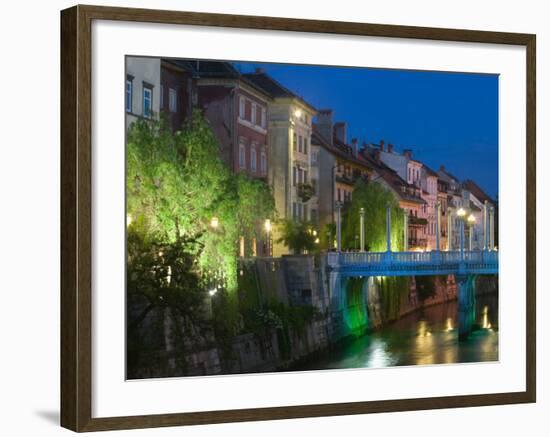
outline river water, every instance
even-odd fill
[[[476,321],[473,332],[467,340],[459,342],[457,325],[458,317],[456,301],[440,304],[416,311],[385,327],[363,336],[346,342],[322,356],[296,366],[293,370],[311,370],[357,368],[376,368],[394,366],[498,361],[498,298],[496,294],[477,296]]]

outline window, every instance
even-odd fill
[[[174,113],[175,112],[177,111],[177,91],[174,89],[170,88],[169,91],[169,111]]]
[[[296,186],[297,184],[297,178],[298,170],[296,166],[293,166],[293,186]]]
[[[303,209],[302,213],[303,213],[302,217],[304,221],[307,221],[308,219],[308,209],[307,204],[303,204]]]
[[[339,187],[337,190],[337,199],[340,203],[341,199],[341,190]]]
[[[261,110],[261,126],[262,128],[266,128],[267,124],[266,115],[266,110],[267,109],[263,108]]]
[[[265,150],[262,150],[261,153],[260,163],[260,167],[261,173],[265,174],[267,171],[267,158]]]
[[[304,137],[303,142],[303,153],[306,154],[308,153],[308,143],[307,138]]]
[[[246,154],[245,145],[241,143],[239,145],[239,166],[241,169],[245,169],[246,167]]]
[[[310,220],[315,223],[317,222],[317,210],[315,209],[311,209],[310,214]]]
[[[312,164],[316,164],[318,160],[318,152],[314,152],[316,153],[312,153],[311,158],[311,162]]]
[[[303,152],[302,141],[302,136],[299,136],[298,139],[298,150],[300,153]]]
[[[257,167],[257,156],[256,149],[254,146],[251,148],[250,157],[250,167],[252,172],[255,173],[256,173]]]
[[[297,216],[297,206],[296,202],[293,202],[292,205],[292,215],[295,220]]]
[[[245,117],[245,101],[244,97],[240,97],[239,100],[239,118],[244,119]]]
[[[256,124],[256,104],[254,103],[252,103],[251,108],[251,120],[252,124]]]
[[[160,109],[163,109],[164,107],[164,86],[162,85],[160,85],[160,93],[159,91],[160,97]]]
[[[126,78],[125,100],[126,113],[127,112],[131,113],[132,111],[133,89],[133,81],[131,77]]]
[[[152,88],[148,86],[144,85],[143,88],[143,100],[142,115],[147,118],[151,118],[152,116]]]

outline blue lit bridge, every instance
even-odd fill
[[[332,252],[327,254],[327,263],[329,272],[329,289],[333,319],[341,321],[342,326],[335,328],[345,333],[350,330],[345,325],[348,300],[346,289],[346,282],[349,278],[356,277],[364,278],[363,289],[361,293],[365,312],[368,293],[368,277],[454,275],[458,286],[459,316],[459,338],[466,338],[471,331],[475,316],[475,304],[476,300],[475,279],[477,275],[498,275],[498,252],[486,250],[473,251],[388,252]]]

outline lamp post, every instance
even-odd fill
[[[404,251],[408,251],[408,216],[407,212],[404,212]]]
[[[485,200],[483,206],[483,250],[489,250],[488,231],[488,202],[489,201]]]
[[[469,227],[469,250],[470,252],[473,248],[473,230],[476,220],[474,215],[472,214],[470,214],[467,219]]]
[[[460,256],[461,260],[464,260],[464,218],[466,214],[466,210],[462,207],[458,209],[457,214],[460,220]]]
[[[271,256],[271,254],[270,233],[272,228],[270,219],[266,219],[264,225],[266,232],[266,244],[267,254],[269,258]]]
[[[436,251],[439,252],[440,250],[440,231],[441,211],[441,204],[438,200],[435,205],[436,207]]]
[[[387,248],[387,252],[391,252],[391,206],[389,203],[386,207],[386,226]]]
[[[336,213],[336,217],[337,221],[336,225],[337,249],[338,252],[341,252],[341,212],[342,204],[339,200],[335,203]]]
[[[449,207],[447,210],[447,249],[448,251],[452,250],[453,229],[452,209]]]
[[[495,248],[495,209],[493,205],[489,209],[489,250],[494,250]]]
[[[216,217],[212,217],[210,224],[210,225],[215,231],[218,228],[219,224],[219,219]]]
[[[365,250],[365,241],[364,220],[365,212],[364,207],[360,208],[360,252],[364,252]]]

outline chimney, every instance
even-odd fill
[[[389,153],[393,153],[393,144],[389,143],[388,146],[388,151]]]
[[[358,139],[356,138],[352,138],[351,142],[352,146],[353,153],[356,158],[358,155],[359,150],[358,149]]]
[[[317,126],[319,134],[331,145],[333,144],[334,127],[333,120],[333,109],[322,109],[318,111],[317,118]]]
[[[445,172],[445,166],[444,165],[440,165],[440,171]]]
[[[384,140],[380,140],[380,151],[383,151],[381,152],[385,151],[385,145]]]
[[[345,122],[338,122],[334,124],[334,137],[338,139],[341,143],[347,144],[347,123]]]
[[[403,149],[403,154],[406,158],[410,160],[411,158],[412,160],[412,150],[410,149],[405,149],[404,151]]]
[[[379,150],[375,150],[375,156],[374,156],[377,163],[380,164],[381,164],[381,151]]]

